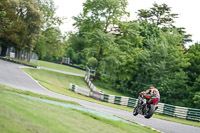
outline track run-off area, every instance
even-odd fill
[[[41,86],[41,85],[22,70],[19,68],[24,66],[22,65],[21,65],[1,60],[0,61],[0,84],[3,84],[11,87],[28,91],[53,97],[76,102],[86,108],[104,113],[120,117],[121,118],[141,124],[158,130],[162,132],[171,133],[200,133],[200,128],[198,127],[191,126],[173,122],[154,118],[149,119],[145,119],[143,116],[139,115],[135,117],[133,116],[131,112],[126,111],[109,107],[95,103],[90,102],[78,99],[52,92],[45,88]]]

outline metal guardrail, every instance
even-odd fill
[[[90,89],[82,88],[76,85],[70,84],[70,86],[71,90],[79,94],[81,94],[89,97],[90,96],[91,96],[90,92],[91,94],[91,90]]]
[[[121,105],[133,108],[136,107],[138,100],[139,99],[134,98],[119,96],[112,95],[106,94],[102,92],[98,92],[96,91],[96,87],[94,86],[86,75],[85,80],[90,88],[91,89],[82,88],[76,85],[70,84],[70,89],[76,92],[77,93],[84,95],[89,96],[98,100],[99,100],[110,103]],[[173,117],[181,118],[194,121],[199,121],[200,123],[200,109],[189,108],[177,106],[172,105],[163,103],[159,103],[158,105],[158,109],[155,111],[158,113]]]

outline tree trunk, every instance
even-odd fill
[[[6,56],[7,48],[7,46],[3,46],[5,45],[1,46],[2,48],[2,50],[0,56]]]
[[[101,74],[97,72],[95,75],[94,79],[93,80],[95,81],[99,79],[100,75]]]

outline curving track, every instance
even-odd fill
[[[4,84],[18,89],[27,90],[33,92],[58,98],[77,102],[78,103],[87,108],[91,109],[110,114],[132,121],[136,122],[167,133],[200,133],[200,128],[177,123],[163,120],[154,118],[149,119],[145,119],[143,116],[139,115],[135,117],[134,118],[131,112],[129,112],[125,111],[105,106],[99,104],[93,103],[78,99],[66,96],[52,92],[46,89],[41,86],[28,75],[19,68],[21,65],[16,64],[1,60],[0,61],[0,84]]]

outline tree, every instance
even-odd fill
[[[96,75],[95,80],[99,78],[101,73],[103,72],[107,73],[109,71],[107,65],[108,67],[107,61],[112,58],[114,59],[111,53],[118,49],[115,42],[114,43],[115,38],[115,34],[116,34],[119,28],[120,20],[124,17],[129,15],[129,14],[125,9],[127,5],[127,0],[87,0],[83,5],[83,14],[81,14],[77,17],[73,17],[76,22],[74,25],[78,28],[79,32],[74,35],[71,35],[71,45],[74,49],[74,51],[79,52],[84,52],[86,56],[86,62],[89,58],[93,57],[97,60],[96,73]],[[114,64],[115,62],[116,64],[117,60],[112,60]]]
[[[9,35],[13,35],[14,31],[12,30],[14,25],[16,25],[15,19],[16,21],[17,17],[15,14],[15,12],[11,7],[11,3],[10,3],[6,0],[2,0],[0,3],[0,44],[2,48],[1,56],[6,56],[6,51],[8,46],[11,46],[12,38],[9,37]]]
[[[156,3],[154,3],[152,8],[151,8],[148,10],[144,9],[138,10],[139,21],[140,20],[144,20],[150,23],[154,23],[159,26],[164,27],[173,27],[174,19],[178,17],[178,14],[171,13],[171,7],[167,6],[169,5],[163,4],[159,5]]]
[[[190,86],[189,93],[189,99],[195,99],[193,100],[197,101],[190,106],[196,107],[199,107],[198,102],[199,102],[198,100],[200,89],[199,90],[200,84],[199,86],[200,79],[200,75],[199,77],[200,73],[200,44],[198,43],[193,44],[195,45],[190,46],[189,50],[188,51],[187,56],[189,59],[189,63],[192,64],[185,69],[185,70],[188,74],[189,80],[188,85]]]
[[[185,54],[184,53],[184,49],[179,44],[181,40],[181,36],[177,33],[164,33],[155,41],[153,40],[149,42],[149,54],[147,59],[143,65],[140,72],[140,75],[137,77],[143,85],[146,88],[150,86],[156,86],[159,90],[162,96],[161,98],[162,102],[166,103],[179,105],[183,105],[183,103],[187,104],[187,102],[183,100],[181,102],[180,99],[184,99],[185,95],[187,91],[187,75],[184,71],[184,67],[185,69],[189,64]]]
[[[98,62],[96,58],[92,57],[88,59],[88,65],[91,69],[95,69],[97,65]]]
[[[64,37],[61,32],[58,28],[49,28],[42,32],[42,34],[36,43],[35,51],[38,55],[40,59],[43,59],[51,61],[54,60],[58,60],[62,58],[60,57],[63,57],[65,51],[66,45],[65,35]]]
[[[195,106],[196,108],[200,108],[200,91],[198,92],[196,92],[193,99],[194,101]]]
[[[190,79],[190,81],[189,85],[192,86],[193,86],[193,85],[195,81],[198,77],[200,73],[200,44],[198,43],[193,44],[195,45],[190,46],[189,50],[188,51],[188,55],[189,61],[191,65],[188,67],[186,71],[188,71],[188,75]]]
[[[127,50],[132,50],[132,48],[137,48],[135,47],[140,48],[138,47],[142,48],[143,46],[143,42],[142,44],[143,38],[140,34],[141,31],[140,31],[142,27],[140,27],[140,25],[138,23],[130,21],[131,22],[120,22],[119,26],[118,33],[113,34],[116,35],[117,35],[116,38],[115,42],[119,44],[122,50],[129,51]],[[123,47],[124,45],[124,49]]]
[[[62,21],[66,18],[61,18],[55,15],[56,13],[56,11],[57,9],[53,0],[39,0],[40,6],[39,5],[40,10],[42,13],[43,19],[44,17],[44,22],[45,22],[43,26],[43,31],[47,30],[46,29],[54,27],[54,28],[59,26],[64,22]]]
[[[183,37],[182,40],[182,44],[185,44],[189,42],[192,42],[191,37],[193,35],[186,33],[185,28],[181,27],[181,28],[174,26],[175,19],[178,18],[178,14],[172,13],[171,12],[171,7],[165,4],[158,5],[157,3],[154,3],[152,8],[148,9],[144,9],[138,10],[138,20],[139,22],[143,22],[143,21],[147,22],[151,24],[155,24],[159,27],[165,32],[169,30],[172,32],[174,28],[178,29],[179,35],[180,33]]]
[[[39,6],[37,2],[34,0],[19,0],[19,3],[14,3],[13,1],[12,6],[13,6],[17,16],[23,21],[26,26],[23,31],[25,34],[23,38],[24,41],[20,43],[23,44],[25,45],[21,47],[16,47],[19,49],[26,49],[32,51],[34,47],[34,44],[36,40],[41,29],[42,24],[42,18],[41,14],[39,10]]]
[[[182,44],[186,44],[193,41],[192,40],[191,38],[193,36],[191,34],[187,34],[186,31],[187,30],[183,27],[179,27],[181,28],[176,28],[180,35],[181,34],[183,36],[182,40]]]
[[[181,40],[181,36],[174,31],[173,34],[169,33],[163,33],[156,39],[150,39],[148,43],[148,49],[140,50],[138,51],[130,62],[131,66],[137,66],[132,69],[128,69],[132,75],[129,74],[127,78],[122,79],[120,84],[122,85],[121,88],[127,92],[132,93],[136,97],[139,92],[150,87],[150,86],[154,86],[160,90],[161,96],[161,102],[172,104],[181,105],[186,104],[187,100],[180,101],[180,99],[185,99],[185,94],[187,94],[187,75],[184,71],[184,68],[188,67],[189,64],[185,54],[184,53],[184,49],[179,44]],[[135,70],[135,72],[132,71]]]
[[[126,92],[125,88],[122,89],[121,87],[123,86],[120,81],[128,81],[132,80],[132,75],[134,75],[137,73],[138,69],[138,55],[143,52],[142,47],[143,49],[143,42],[142,44],[143,38],[144,37],[140,36],[140,32],[141,28],[138,23],[134,22],[135,21],[132,21],[128,22],[121,22],[119,26],[119,33],[116,37],[115,42],[117,43],[119,51],[115,51],[118,53],[114,56],[118,59],[117,61],[119,62],[117,67],[111,71],[114,74],[109,77],[110,78],[116,81],[111,81],[116,83],[113,87],[117,88],[120,91],[124,91]]]
[[[149,48],[148,46],[148,42],[150,39],[154,39],[155,37],[155,39],[159,37],[161,32],[161,29],[154,23],[150,23],[146,21],[140,21],[139,24],[141,28],[140,29],[140,36],[144,37],[143,38],[143,42],[142,40],[143,44],[144,49],[145,48]]]
[[[1,17],[2,23],[0,37],[1,44],[3,48],[2,52],[5,52],[7,48],[8,47],[12,46],[19,50],[26,49],[32,51],[34,47],[34,43],[40,30],[42,24],[42,20],[41,15],[39,11],[38,3],[36,1],[32,0],[27,0],[21,1],[23,0],[16,1],[10,0],[12,1],[7,1],[3,0],[0,5],[1,7],[2,5],[1,12]]]
[[[36,46],[34,50],[39,56],[39,59],[43,59],[51,61],[54,60],[58,60],[63,56],[65,51],[66,45],[65,35],[63,35],[58,27],[58,26],[62,24],[62,19],[58,17],[55,15],[56,11],[56,8],[53,0],[41,0],[40,3],[40,12],[41,12],[44,19],[44,23],[42,27],[42,29],[36,43],[35,44]]]
[[[46,40],[46,45],[47,53],[48,53],[45,58],[48,60],[53,60],[53,59],[57,60],[61,58],[62,57],[63,57],[66,46],[65,45],[65,41],[63,36],[62,35],[61,31],[57,28],[51,28],[50,30],[50,28],[43,33],[46,38],[47,42]]]
[[[125,9],[128,3],[127,4],[127,0],[87,0],[83,5],[83,15],[79,15],[79,17],[74,17],[74,18],[76,21],[75,25],[81,29],[83,29],[80,27],[84,27],[89,24],[90,27],[83,28],[87,31],[90,29],[93,29],[98,28],[104,31],[104,33],[112,32],[113,30],[111,29],[116,27],[119,23],[119,22],[123,17],[128,16],[129,16],[129,14]],[[85,22],[89,22],[90,23],[85,23]]]
[[[111,55],[109,54],[111,49],[115,49],[112,47],[115,47],[114,38],[114,36],[110,34],[106,34],[102,31],[101,30],[97,30],[95,31],[87,34],[88,43],[88,47],[84,48],[84,52],[86,53],[86,57],[89,58],[93,57],[96,58],[97,62],[95,79],[93,80],[97,80],[99,77],[101,73],[101,72],[105,72],[105,65],[111,65],[106,63],[109,63],[105,60]]]

